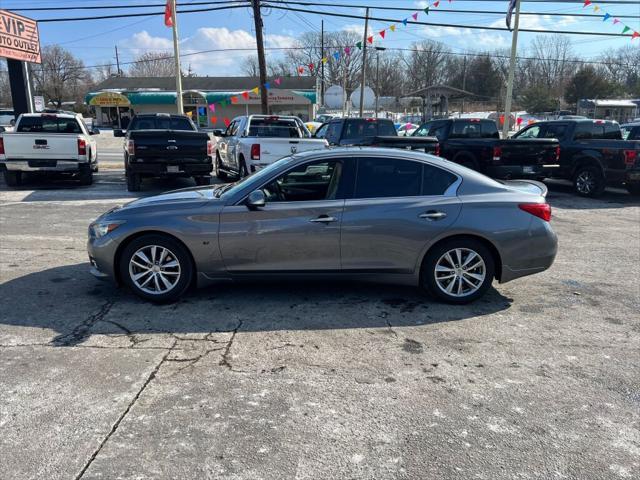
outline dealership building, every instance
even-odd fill
[[[178,113],[176,100],[175,79],[171,77],[111,77],[97,86],[95,90],[86,95],[85,102],[93,111],[96,125],[106,127],[118,127],[126,124],[133,115],[140,113]],[[260,95],[250,91],[261,84],[258,77],[185,77],[183,81],[183,97],[184,113],[190,116],[197,125],[204,128],[224,128],[224,118],[231,119],[240,115],[257,114],[261,113]],[[269,113],[276,115],[295,115],[306,121],[313,119],[316,102],[316,79],[312,77],[282,77],[277,88],[272,80],[269,91]],[[228,100],[233,96],[237,98],[234,104]],[[227,102],[223,107],[219,102]]]

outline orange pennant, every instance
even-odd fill
[[[230,97],[230,99],[232,104],[236,104],[238,102],[238,98],[237,96],[234,96]]]

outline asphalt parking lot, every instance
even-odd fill
[[[99,213],[135,197],[127,192],[117,154],[101,157],[104,163],[93,187],[34,183],[12,190],[0,183],[0,477],[21,479],[206,478],[255,479],[440,479],[604,479],[640,478],[640,200],[620,190],[610,190],[599,200],[576,198],[566,184],[552,184],[549,198],[561,247],[553,268],[542,274],[498,286],[476,304],[455,307],[439,304],[406,287],[349,283],[261,284],[221,285],[193,292],[176,305],[153,306],[89,275],[85,247],[87,226]],[[145,183],[142,196],[192,184],[186,181]]]

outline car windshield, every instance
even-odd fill
[[[290,156],[289,157],[285,157],[250,175],[234,183],[222,186],[214,190],[214,197],[218,198],[224,195],[232,195],[234,194],[246,186],[247,182],[256,180],[257,183],[261,179],[266,178],[274,171],[281,167],[280,166],[289,162],[295,157]]]

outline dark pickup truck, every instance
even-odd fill
[[[583,119],[585,120],[562,120],[538,122],[525,128],[516,134],[514,138],[523,139],[557,138],[560,143],[560,154],[559,161],[545,165],[545,176],[571,180],[577,193],[584,196],[595,197],[602,194],[607,185],[625,186],[631,194],[640,194],[640,140],[622,140],[623,136],[619,124],[613,121]]]
[[[114,137],[125,136],[124,149],[125,170],[128,191],[140,191],[142,177],[159,177],[170,176],[193,177],[197,185],[208,185],[210,181],[210,174],[213,168],[212,157],[213,145],[207,133],[198,131],[192,121],[185,115],[157,114],[141,114],[133,117],[125,134],[122,130],[114,129]]]
[[[640,122],[630,123],[621,125],[622,137],[626,140],[640,140]]]
[[[336,118],[320,126],[313,137],[326,139],[330,146],[370,146],[419,150],[438,155],[438,140],[434,138],[419,138],[398,136],[393,122],[388,119],[364,118]]]
[[[543,177],[543,165],[556,162],[559,154],[559,144],[557,140],[547,138],[519,140],[501,139],[495,121],[488,119],[443,119],[425,122],[413,133],[412,137],[437,137],[440,146],[439,156],[495,178],[505,179],[516,178],[528,178],[539,179]]]

